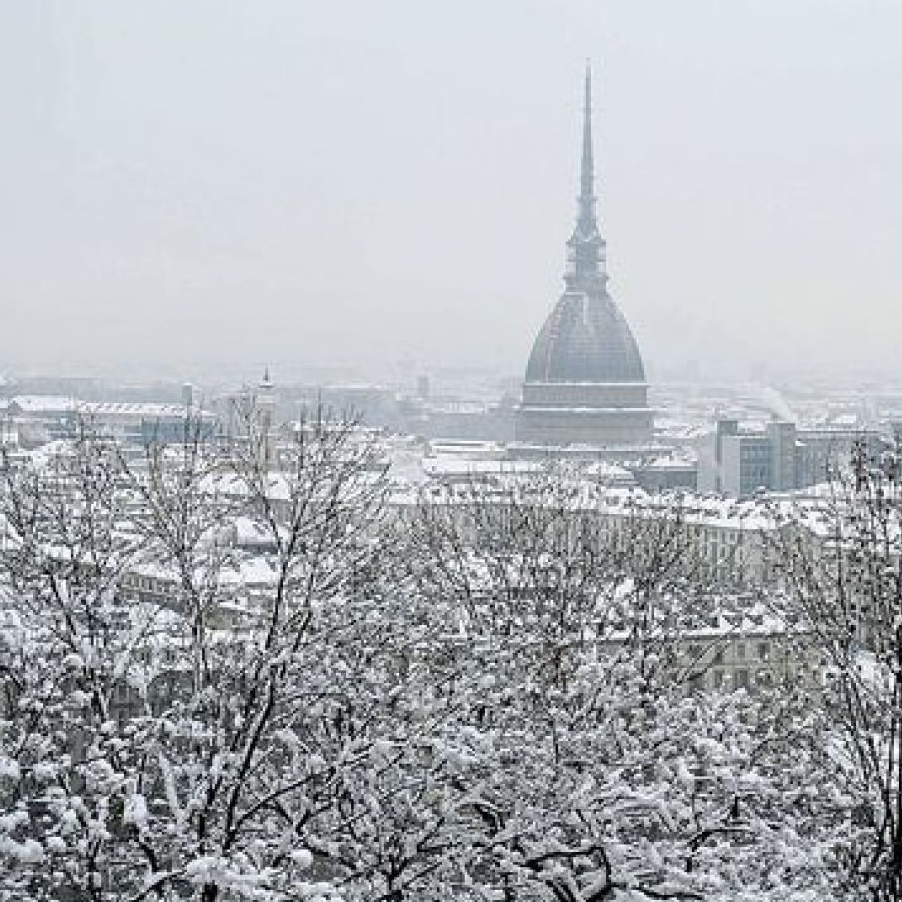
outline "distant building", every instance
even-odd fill
[[[698,487],[701,492],[713,492],[736,497],[747,497],[760,490],[775,492],[796,490],[826,481],[837,468],[849,461],[854,444],[863,440],[869,454],[876,454],[884,447],[885,439],[876,431],[842,427],[800,428],[790,421],[772,420],[762,428],[743,427],[736,419],[720,419],[699,454]]]
[[[65,397],[32,395],[14,397],[8,402],[7,415],[17,426],[23,444],[33,447],[55,440],[75,437],[79,423],[83,423],[100,434],[134,445],[149,444],[163,444],[182,441],[199,431],[204,439],[214,435],[216,422],[212,414],[199,408],[170,403],[113,401],[83,401]]]
[[[540,330],[529,357],[516,424],[516,438],[519,443],[544,446],[587,445],[598,447],[623,446],[635,448],[649,443],[652,435],[652,412],[647,403],[647,386],[643,363],[635,338],[620,310],[608,294],[605,268],[606,246],[597,224],[591,125],[591,76],[586,72],[580,196],[576,226],[568,242],[568,264],[565,276],[565,291]]]
[[[7,416],[17,427],[23,444],[30,447],[36,446],[53,440],[71,437],[74,433],[77,420],[77,402],[71,397],[44,395],[22,395],[11,398],[7,406]]]
[[[679,490],[695,492],[697,488],[697,461],[673,457],[661,456],[629,466],[637,484],[647,492],[665,492]]]

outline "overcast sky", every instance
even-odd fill
[[[533,336],[561,292],[565,242],[573,223],[578,175],[582,71],[586,57],[593,58],[599,203],[614,296],[631,322],[653,376],[693,363],[702,374],[803,366],[876,367],[902,374],[902,65],[902,4],[897,0],[326,0],[122,2],[0,0],[0,371],[194,376],[199,370],[255,373],[266,362],[285,373],[308,364],[356,364],[376,370],[407,358],[419,369],[456,364],[521,373]]]

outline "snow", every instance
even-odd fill
[[[9,406],[27,415],[42,415],[71,413],[75,411],[78,402],[70,396],[38,395],[18,395],[9,400]]]
[[[123,823],[133,825],[140,830],[145,830],[148,825],[148,810],[146,801],[143,795],[139,793],[134,793],[126,798],[123,808]]]
[[[136,499],[87,552],[62,529],[15,537],[2,561],[18,587],[2,594],[0,654],[11,655],[23,687],[0,723],[0,790],[22,794],[23,808],[0,813],[0,857],[4,869],[53,893],[46,855],[59,871],[131,894],[176,894],[175,881],[217,885],[228,899],[336,899],[333,877],[348,902],[389,896],[388,873],[399,864],[409,898],[494,898],[507,881],[531,899],[564,887],[574,900],[596,892],[618,900],[672,894],[714,902],[741,899],[783,902],[835,877],[831,862],[851,860],[844,830],[867,796],[822,763],[805,743],[773,734],[786,721],[801,733],[821,712],[817,698],[745,692],[687,692],[684,644],[787,634],[787,621],[768,606],[699,582],[691,558],[697,546],[737,544],[782,527],[781,511],[818,518],[824,507],[725,501],[686,493],[660,496],[600,483],[622,472],[607,465],[552,474],[531,465],[448,456],[431,459],[427,491],[396,491],[390,518],[361,521],[351,488],[383,484],[370,472],[306,496],[306,481],[266,475],[261,499],[234,473],[205,471],[187,514],[174,490],[163,498],[167,536],[148,532],[148,512]],[[297,501],[302,496],[314,507],[286,561],[258,537],[271,535],[254,503]],[[582,524],[559,543],[536,516],[493,527],[489,542],[470,541],[464,513],[493,514],[505,507],[528,516],[547,508],[557,524]],[[452,516],[432,533],[402,518],[419,502],[437,504],[427,513]],[[878,690],[879,669],[863,654],[850,674]],[[279,563],[294,573],[287,605],[275,605]],[[826,748],[832,768],[854,766],[854,756],[837,740]],[[322,516],[333,486],[351,500]],[[85,851],[95,844],[100,870],[90,874]],[[228,843],[221,828],[230,811],[237,815]],[[201,604],[180,608],[175,602],[192,591]],[[675,541],[673,560],[659,561],[668,539]],[[247,614],[235,629],[223,612]],[[153,871],[146,848],[164,865]]]
[[[0,754],[0,779],[7,778],[14,780],[19,779],[21,772],[18,763],[14,760],[1,753]]]

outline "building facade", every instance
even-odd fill
[[[718,419],[714,432],[700,450],[698,472],[698,489],[703,492],[712,492],[733,497],[748,497],[760,491],[775,492],[793,491],[828,481],[840,468],[849,462],[856,444],[863,444],[869,456],[876,456],[886,447],[887,441],[878,431],[865,429],[801,428],[791,421],[772,420],[759,429],[741,425],[737,419]]]

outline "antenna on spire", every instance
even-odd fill
[[[579,217],[580,225],[584,228],[590,228],[595,225],[594,167],[592,133],[591,120],[592,116],[591,99],[591,62],[587,59],[586,64],[584,98],[584,111],[580,190],[579,207]]]
[[[594,168],[591,123],[591,62],[587,59],[586,64],[584,106],[583,139],[581,177],[581,204],[594,202]],[[581,213],[587,212],[581,209]]]

